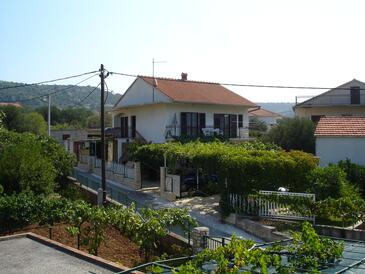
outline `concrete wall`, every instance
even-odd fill
[[[348,115],[359,116],[365,116],[365,105],[360,106],[356,105],[352,105],[354,106],[330,106],[322,107],[318,106],[310,107],[303,108],[305,107],[299,107],[295,108],[295,112],[296,116],[310,119],[312,115],[338,116]]]
[[[360,138],[348,137],[316,137],[316,156],[320,157],[320,165],[323,166],[327,165],[330,163],[336,163],[341,160],[345,160],[347,158],[351,159],[351,161],[358,164],[365,165],[365,137]]]

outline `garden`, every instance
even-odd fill
[[[229,198],[231,194],[239,195],[244,200],[253,200],[266,199],[283,204],[298,212],[316,215],[318,223],[346,226],[356,224],[364,219],[365,167],[357,165],[348,160],[324,167],[318,167],[318,159],[309,153],[294,150],[286,151],[272,144],[263,143],[258,141],[235,144],[226,142],[211,142],[207,143],[198,141],[184,143],[174,142],[162,144],[132,145],[130,151],[130,155],[134,161],[140,161],[156,168],[163,166],[165,158],[169,174],[179,174],[184,179],[193,170],[200,174],[200,178],[212,178],[206,184],[202,185],[195,195],[207,195],[219,193],[221,197],[220,202],[221,215],[225,216],[239,211],[245,215],[256,215],[251,212],[243,212],[242,208],[233,208]],[[311,193],[316,194],[316,202],[296,197],[284,197],[278,196],[264,197],[259,194],[259,190],[277,190],[281,187],[288,189],[292,192]]]
[[[137,211],[134,205],[127,207],[113,204],[103,207],[98,207],[91,204],[89,197],[67,179],[75,163],[74,156],[65,151],[57,142],[50,138],[26,133],[18,133],[0,130],[0,235],[6,235],[24,232],[33,232],[73,247],[127,266],[133,266],[142,262],[153,260],[158,256],[167,257],[176,254],[190,254],[191,250],[188,246],[169,237],[170,228],[178,226],[183,231],[190,231],[196,224],[186,210],[172,208],[155,210],[148,208]]]

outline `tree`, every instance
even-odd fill
[[[35,112],[30,112],[32,113],[27,113],[22,115],[22,122],[19,126],[18,131],[21,132],[29,132],[33,133],[37,135],[46,135],[47,133],[47,124],[43,118],[39,113]]]
[[[4,189],[4,192],[8,194],[24,192],[30,192],[36,194],[48,194],[53,192],[56,173],[52,165],[47,158],[43,157],[40,152],[40,146],[36,144],[30,144],[25,142],[18,144],[12,144],[2,147],[0,158],[0,181]]]
[[[87,127],[90,128],[100,128],[100,115],[98,114],[93,114],[87,118]],[[107,113],[105,116],[105,126],[107,127],[111,127],[112,125],[112,118],[111,114]]]
[[[39,136],[29,133],[18,133],[5,130],[0,130],[0,183],[4,188],[5,193],[21,192],[46,193],[51,193],[55,188],[57,182],[60,186],[64,180],[70,173],[75,161],[75,157],[66,151],[54,140],[45,136]]]
[[[310,120],[303,118],[296,117],[292,118],[284,118],[279,120],[277,125],[272,128],[269,132],[265,138],[265,140],[273,143],[280,146],[286,150],[302,150],[306,152],[314,153],[315,149],[315,137],[314,139],[315,124]]]
[[[0,107],[0,110],[3,114],[3,120],[2,118],[3,125],[6,129],[10,130],[14,130],[16,131],[21,123],[21,115],[22,117],[21,109],[18,107],[10,105],[6,106],[4,106]]]
[[[55,106],[51,106],[51,125],[55,125],[61,123],[62,115],[62,110]],[[48,106],[43,106],[36,109],[35,110],[35,111],[42,115],[43,118],[46,122],[48,118]]]

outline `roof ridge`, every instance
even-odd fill
[[[210,82],[194,80],[184,80],[175,78],[163,77],[159,77],[155,76],[155,77],[152,76],[138,75],[138,77],[143,78],[154,78],[158,80],[162,80],[173,81],[185,83],[188,82],[195,83],[208,84],[221,85],[220,83],[216,82]]]

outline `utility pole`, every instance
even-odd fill
[[[101,64],[100,68],[100,72],[101,84],[100,82],[101,90],[101,108],[100,112],[101,130],[101,169],[102,189],[103,193],[102,194],[102,202],[104,206],[106,203],[106,184],[105,163],[105,129],[104,108],[104,88],[105,82],[104,84],[105,76],[104,66],[105,65]]]
[[[48,135],[50,138],[51,134],[51,96],[52,95],[48,94]]]

